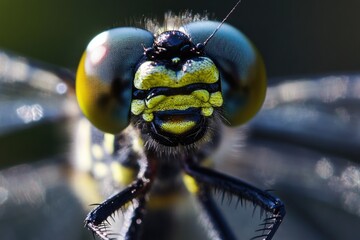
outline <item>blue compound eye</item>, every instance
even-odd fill
[[[111,133],[120,133],[129,123],[129,117],[132,89],[132,83],[136,66],[143,56],[144,48],[153,45],[153,34],[145,30],[134,28],[117,28],[102,33],[96,36],[89,44],[83,55],[77,70],[76,83],[76,93],[80,107],[86,117],[98,128],[103,131]]]
[[[264,64],[261,57],[250,41],[238,30],[227,24],[223,24],[221,27],[205,46],[204,51],[205,55],[212,59],[215,63],[220,71],[222,88],[224,115],[232,126],[243,124],[254,116],[259,110],[264,100],[266,92],[266,74]],[[206,20],[202,22],[195,22],[185,25],[181,30],[188,34],[194,43],[203,43],[220,23]]]

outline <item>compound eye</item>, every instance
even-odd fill
[[[115,134],[121,132],[129,123],[129,115],[131,99],[132,85],[134,76],[135,68],[144,55],[144,47],[152,46],[153,42],[153,35],[149,32],[145,30],[133,28],[117,28],[102,33],[96,36],[89,44],[80,61],[77,72],[76,81],[76,93],[80,108],[86,117],[98,128],[103,131]]]
[[[219,69],[220,73],[222,88],[224,114],[231,126],[236,126],[244,123],[252,118],[260,109],[264,100],[266,92],[266,74],[264,65],[261,57],[250,41],[237,29],[227,24],[223,24],[216,34],[210,40],[204,48],[205,55],[209,56],[215,63]],[[208,21],[191,23],[183,26],[183,30],[190,36],[193,42],[198,43],[203,43],[219,24],[219,22]]]

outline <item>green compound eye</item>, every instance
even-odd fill
[[[128,126],[132,89],[132,84],[135,68],[142,57],[144,52],[143,46],[151,46],[153,42],[153,34],[145,30],[133,28],[117,28],[102,33],[96,36],[89,44],[82,58],[78,67],[76,79],[76,93],[81,110],[94,126],[105,132],[112,133],[118,133]]]
[[[205,54],[211,58],[215,62],[219,69],[222,82],[222,93],[224,101],[223,107],[225,116],[231,126],[236,126],[244,123],[252,118],[260,109],[264,100],[266,92],[266,74],[264,64],[261,57],[250,41],[237,29],[227,24],[223,24],[222,26],[205,47]],[[181,30],[187,33],[191,38],[193,42],[200,43],[205,41],[219,24],[219,22],[205,21],[203,22],[196,22],[185,25]]]

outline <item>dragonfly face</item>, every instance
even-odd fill
[[[223,141],[221,132],[224,127],[224,121],[234,127],[243,123],[252,117],[260,108],[264,99],[266,86],[264,66],[260,57],[250,42],[241,32],[229,25],[223,24],[213,36],[208,38],[220,23],[209,21],[192,22],[191,18],[181,24],[162,31],[152,33],[147,30],[132,28],[120,28],[109,30],[98,35],[90,42],[80,62],[77,74],[76,87],[78,102],[85,116],[100,130],[116,135],[114,141],[118,148],[113,154],[107,165],[116,165],[120,170],[115,178],[127,172],[132,172],[131,177],[125,181],[118,181],[119,186],[129,184],[91,211],[85,221],[88,228],[103,239],[111,239],[115,234],[107,220],[122,207],[129,211],[129,203],[134,202],[129,214],[124,218],[120,235],[127,239],[140,239],[147,235],[146,227],[149,223],[147,216],[155,202],[151,199],[166,199],[170,196],[181,196],[185,188],[197,198],[204,213],[203,220],[209,235],[221,239],[237,239],[226,225],[212,199],[211,193],[215,189],[236,198],[240,201],[247,200],[261,207],[267,214],[260,234],[255,238],[272,239],[285,214],[284,206],[279,199],[240,180],[217,172],[206,167],[214,151]]]
[[[214,63],[209,58],[205,57],[203,52],[196,48],[187,35],[180,31],[173,30],[162,33],[156,38],[152,47],[145,50],[146,60],[140,65],[135,74],[133,99],[131,105],[131,112],[135,117],[133,121],[142,128],[148,129],[142,132],[152,135],[150,136],[160,143],[169,146],[186,145],[191,144],[203,138],[215,108],[221,107],[223,103],[220,86],[219,73]]]

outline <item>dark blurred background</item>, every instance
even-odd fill
[[[260,50],[265,59],[269,76],[281,76],[344,72],[360,71],[360,31],[358,26],[360,22],[360,0],[347,0],[343,1],[333,0],[314,1],[310,0],[244,0],[227,22],[237,27],[250,37]],[[196,1],[191,0],[173,1],[126,1],[116,0],[96,1],[80,0],[76,1],[68,0],[58,1],[36,0],[31,1],[9,0],[0,0],[0,48],[4,48],[23,55],[72,69],[76,69],[77,64],[82,52],[91,38],[101,31],[118,26],[125,26],[142,16],[151,17],[162,17],[164,12],[171,10],[175,13],[189,9],[196,13],[206,11],[216,19],[221,20],[237,1],[210,1],[206,0]]]

